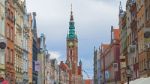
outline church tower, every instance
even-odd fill
[[[69,26],[69,33],[67,35],[67,40],[66,38],[67,44],[67,58],[66,62],[70,69],[71,69],[72,73],[72,74],[77,75],[78,65],[78,41],[77,36],[75,32],[74,19],[72,9],[72,5],[71,7],[71,12]]]

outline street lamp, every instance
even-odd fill
[[[132,75],[132,72],[129,66],[128,65],[126,69],[127,79],[127,84],[129,84],[130,79]]]

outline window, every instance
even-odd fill
[[[10,63],[12,63],[12,50],[8,51],[10,52]]]
[[[72,57],[72,50],[70,50],[70,54]]]
[[[6,53],[6,61],[9,62],[10,62],[10,58],[9,55],[10,57],[9,48],[7,48]]]
[[[7,27],[6,32],[7,38],[9,38],[9,27]],[[9,26],[8,24],[7,26]]]
[[[4,51],[0,50],[0,64],[5,64],[4,58],[5,60]]]
[[[1,35],[3,31],[2,28],[3,30],[2,24],[2,20],[0,18],[0,33]]]
[[[10,9],[7,9],[6,13],[6,17],[9,18]]]
[[[11,36],[9,36],[12,41],[12,29],[10,27],[9,31],[10,29],[10,34],[9,35]]]
[[[11,50],[9,48],[8,53],[9,63],[11,63]]]
[[[146,14],[145,12],[146,16],[146,21],[148,21],[148,10],[146,8]]]
[[[11,28],[10,31],[10,38],[13,42],[13,28]]]
[[[13,63],[13,50],[10,50],[10,62]]]
[[[10,14],[10,18],[13,23],[14,20],[12,11]]]

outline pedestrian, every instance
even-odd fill
[[[5,80],[1,83],[4,84],[9,84],[8,81]]]
[[[2,77],[0,77],[0,84],[2,84],[2,83],[4,80],[4,78]]]
[[[8,81],[4,80],[4,78],[2,77],[0,77],[0,84],[9,84]]]

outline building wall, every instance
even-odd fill
[[[46,46],[45,42],[45,38],[44,34],[41,34],[41,35],[39,39],[40,43],[39,41],[40,45],[40,52],[38,54],[38,60],[40,63],[40,70],[38,72],[38,84],[46,84],[46,78],[47,74],[45,73],[47,73],[46,69],[47,65],[46,66],[46,61],[47,57],[46,59],[47,55],[46,53],[45,49],[46,51],[45,44]]]
[[[46,79],[45,84],[50,84],[51,82],[51,74],[50,76],[51,68],[51,63],[49,58],[47,58],[46,61],[46,66],[45,77],[46,77],[45,81]]]
[[[105,66],[106,64],[105,65],[106,61],[105,58],[106,60],[105,54],[106,56],[106,50],[109,46],[109,44],[101,44],[101,51],[100,49],[101,53],[100,55],[101,69],[101,82],[102,84],[106,83],[105,67],[107,66]]]
[[[44,63],[45,61],[45,57],[44,59],[45,55],[44,52],[40,52],[38,55],[38,60],[40,63],[40,70],[38,72],[38,84],[45,84],[45,76],[44,78],[45,74],[44,72],[45,70],[44,65],[45,67]]]
[[[100,49],[97,54],[97,78],[98,84],[102,84],[100,83],[101,81],[101,70],[100,57]]]
[[[1,0],[0,3],[0,13],[1,11],[0,16],[0,34],[1,36],[5,36],[5,24],[4,19],[5,21],[5,14],[4,16],[5,12],[5,0]]]
[[[7,0],[6,3],[7,4],[6,7],[6,15],[5,26],[6,30],[5,32],[7,40],[6,57],[5,55],[6,65],[6,78],[10,83],[15,84],[15,77],[14,79],[15,75],[14,62],[15,58],[14,60],[15,56],[14,58],[14,34],[15,36],[14,32],[15,28],[14,27],[14,18],[15,14],[13,0]]]
[[[150,28],[150,9],[149,11],[150,7],[150,1],[148,0],[144,0],[145,9],[144,13],[145,11],[145,24],[146,28]]]
[[[138,0],[136,1],[137,5],[137,13],[138,11],[137,15],[137,19],[138,23],[137,22],[138,30],[139,30],[138,33],[138,47],[139,61],[140,77],[148,77],[149,75],[149,71],[146,69],[149,69],[149,66],[148,61],[150,60],[148,56],[148,51],[149,53],[148,47],[149,41],[148,39],[150,38],[145,35],[147,32],[150,32],[150,28],[149,21],[146,21],[149,19],[150,15],[149,10],[146,9],[149,9],[150,5],[148,3],[150,2],[146,0],[145,1],[141,0],[143,1]]]
[[[145,6],[144,5],[144,1],[140,0],[138,0],[136,1],[137,7],[137,21],[138,35],[138,53],[137,51],[139,58],[139,65],[140,75],[143,75],[144,71],[145,72],[144,68],[146,68],[145,63],[146,65],[146,60],[147,58],[145,52],[146,54],[144,47],[144,20],[145,22],[144,18],[145,16],[144,12]]]
[[[121,71],[121,75],[122,73],[121,78],[121,82],[124,82],[126,79],[126,75],[125,68],[128,63],[128,58],[127,54],[128,44],[129,43],[128,40],[129,39],[131,38],[129,36],[131,35],[127,33],[129,32],[128,28],[129,29],[127,26],[128,23],[126,23],[127,18],[128,18],[130,17],[126,17],[128,16],[126,15],[130,13],[125,13],[127,12],[123,11],[122,6],[120,3],[120,7],[119,12],[120,10],[119,15],[119,23],[120,33],[121,31],[120,36],[120,55],[121,63],[120,61],[121,67],[120,66]]]
[[[15,74],[16,83],[22,83],[23,81],[23,62],[24,64],[23,59],[23,25],[24,21],[23,20],[23,16],[24,16],[21,8],[19,7],[21,6],[20,1],[18,1],[14,3],[15,5],[14,4],[15,10],[15,20],[16,18],[15,25],[15,70],[16,76]]]
[[[37,84],[38,76],[37,70],[36,72],[35,69],[35,63],[37,60],[37,56],[38,52],[37,43],[35,39],[33,39],[33,53],[32,56],[33,54],[32,58],[33,56],[32,61],[33,66],[32,64],[33,68],[33,74],[32,75],[33,79],[32,80],[34,84]]]
[[[130,0],[127,5],[128,7],[128,9],[127,9],[130,14],[130,19],[128,15],[127,18],[128,16],[127,20],[127,23],[130,24],[126,26],[129,28],[130,28],[131,32],[127,35],[129,35],[128,38],[128,57],[127,57],[128,59],[127,64],[131,69],[133,71],[132,76],[133,74],[132,79],[135,79],[139,77],[139,69],[138,65],[139,67],[138,61],[139,63],[138,53],[137,55],[138,49],[138,35],[137,31],[138,33],[137,24],[137,18],[136,20],[137,16],[137,8],[136,8],[137,6],[135,0],[131,2]],[[128,18],[129,18],[129,20],[132,20],[128,22]],[[130,5],[131,4],[133,5]]]
[[[33,54],[32,59],[32,65],[33,63],[32,68],[33,66],[32,70],[33,68],[32,74],[32,78],[33,84],[37,84],[38,78],[38,74],[36,70],[35,69],[35,63],[38,59],[37,56],[39,52],[39,48],[38,43],[37,34],[36,21],[36,13],[34,12],[33,11],[32,18],[33,16],[32,21],[32,27],[33,37],[32,41],[33,39],[32,50],[32,56]]]
[[[51,84],[55,84],[53,83],[58,84],[59,80],[59,73],[60,75],[59,70],[59,66],[57,64],[57,60],[56,59],[52,59],[51,62]]]
[[[150,18],[150,9],[149,11],[150,5],[149,0],[132,0],[134,1],[127,0],[126,7],[126,19],[127,35],[128,39],[127,40],[127,47],[128,51],[126,64],[129,65],[133,73],[132,74],[132,78],[130,79],[134,80],[140,77],[148,77],[149,75],[149,70],[148,72],[149,66],[149,48],[149,37],[146,33],[150,31],[149,16]],[[123,24],[119,24],[122,26],[119,28],[123,28],[122,25]],[[120,33],[123,34],[123,32]],[[126,78],[125,75],[124,77]],[[125,79],[124,81],[126,81]]]
[[[28,29],[25,27],[24,26],[23,33],[23,45],[24,43],[23,48],[23,82],[24,84],[28,84],[29,81],[28,76],[28,61],[29,63],[28,56],[28,51],[29,53],[28,46],[28,35],[29,37],[28,33]],[[23,25],[27,25],[29,24],[25,24]]]
[[[110,46],[106,49],[105,58],[105,81],[108,83],[113,82],[114,78],[113,80],[114,77],[114,74],[112,65],[114,60],[113,53],[111,50],[111,46]]]
[[[5,0],[1,0],[0,3],[0,39],[5,39],[6,41],[5,34],[5,14],[4,16],[5,12]],[[5,50],[0,50],[0,76],[1,74],[4,78],[5,76]]]
[[[32,17],[31,12],[28,16],[28,20],[29,28],[28,32],[29,32],[28,45],[28,52],[29,50],[28,55],[29,62],[28,63],[29,65],[28,70],[29,84],[32,83],[32,68],[33,70],[32,63],[32,55],[33,57],[32,52],[33,46],[32,48],[33,42],[32,38],[33,39],[32,26]]]
[[[106,81],[107,83],[111,83],[120,82],[120,74],[121,76],[120,72],[120,68],[119,70],[120,66],[120,62],[119,60],[120,52],[120,46],[118,45],[114,45],[110,46],[107,50],[107,52],[105,60],[106,64],[105,62],[105,73]],[[114,69],[114,63],[117,63],[118,64],[118,68],[116,72]]]
[[[101,83],[103,84],[107,83],[109,84],[113,84],[120,83],[121,72],[120,69],[120,33],[119,29],[113,29],[113,27],[111,27],[111,43],[109,44],[101,44],[100,52],[100,56],[101,68],[100,67],[101,71],[101,77],[100,75],[101,80]]]
[[[98,72],[97,69],[98,71],[97,66],[97,53],[98,53],[96,49],[94,49],[94,84],[98,84],[98,75],[97,77]]]
[[[150,37],[146,37],[145,34],[145,33],[150,32],[150,1],[148,0],[144,0],[144,4],[145,8],[144,12],[145,18],[144,25],[145,23],[144,39],[144,43],[147,45],[146,50],[146,70],[145,68],[146,72],[146,76],[149,77],[150,75],[150,70],[149,72],[150,66],[149,62],[150,60],[149,56],[150,54],[150,49],[148,45],[149,45],[150,41],[149,42]]]
[[[68,68],[67,64],[63,63],[63,62],[62,60],[59,66],[59,83],[62,84],[69,84],[69,66]],[[79,82],[78,80],[78,83],[79,84],[82,84],[80,83]],[[77,81],[76,80],[76,82],[77,82]]]

